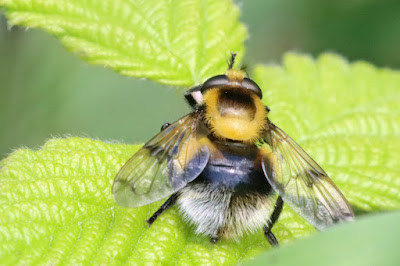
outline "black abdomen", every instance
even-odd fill
[[[218,238],[224,237],[237,239],[246,232],[253,232],[262,228],[272,213],[274,208],[275,196],[276,196],[263,173],[259,157],[259,149],[254,145],[248,145],[236,143],[222,142],[213,141],[209,147],[210,153],[210,157],[207,165],[200,176],[179,191],[177,201],[180,210],[185,220],[195,225],[196,229],[196,233]]]
[[[255,192],[268,195],[271,191],[271,187],[268,182],[262,170],[258,154],[259,154],[259,149],[254,145],[250,145],[226,142],[214,142],[215,150],[210,150],[210,158],[207,165],[199,177],[193,183],[206,183],[213,187],[223,187],[232,190],[238,194]]]

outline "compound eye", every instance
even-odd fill
[[[246,87],[245,88],[250,90],[254,92],[261,100],[262,96],[262,92],[258,85],[253,81],[251,79],[245,78],[244,78],[242,82],[242,86]]]
[[[201,91],[202,93],[211,88],[219,87],[228,85],[229,82],[229,78],[225,75],[219,75],[212,77],[205,82],[202,86]]]

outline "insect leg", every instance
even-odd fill
[[[271,216],[268,220],[266,224],[264,226],[264,234],[268,241],[272,246],[276,246],[279,245],[279,244],[276,238],[272,232],[271,230],[276,221],[277,221],[282,210],[283,205],[283,201],[281,197],[279,196],[276,201],[274,210]]]
[[[171,195],[163,205],[147,220],[146,221],[149,225],[150,227],[152,224],[162,213],[163,212],[173,205],[176,201],[178,196],[176,192],[175,194]]]

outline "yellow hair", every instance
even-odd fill
[[[262,131],[265,127],[267,114],[266,110],[259,97],[254,94],[250,94],[253,100],[256,108],[256,111],[253,119],[249,119],[247,115],[233,117],[231,116],[221,116],[221,115],[218,109],[218,103],[219,91],[216,87],[215,89],[211,89],[205,92],[204,97],[204,101],[206,108],[205,118],[211,130],[216,137],[224,139],[229,139],[241,141],[248,143],[253,142],[259,138]]]
[[[226,74],[228,77],[230,81],[235,81],[242,82],[245,77],[245,72],[241,70],[240,70],[231,69],[227,70]]]

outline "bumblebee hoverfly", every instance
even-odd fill
[[[340,191],[320,166],[294,141],[268,118],[269,108],[262,103],[262,91],[254,81],[246,77],[243,71],[233,69],[235,54],[233,54],[226,74],[212,77],[202,84],[187,91],[185,96],[194,111],[171,124],[164,124],[160,132],[131,157],[116,175],[112,190],[115,202],[123,207],[139,207],[169,197],[166,202],[146,221],[151,225],[163,211],[176,204],[184,219],[195,226],[196,233],[209,236],[212,243],[216,243],[220,238],[239,238],[243,233],[252,232],[263,227],[265,235],[271,245],[277,245],[278,241],[271,231],[281,212],[284,202],[319,230],[337,222],[352,220],[354,215],[348,202]]]

